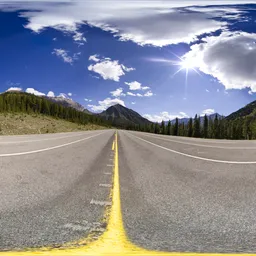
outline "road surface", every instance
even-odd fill
[[[118,131],[119,173],[122,213],[124,226],[129,240],[134,244],[147,249],[153,250],[183,252],[256,252],[256,141],[237,141],[209,140],[158,135],[128,131]],[[41,135],[0,137],[0,165],[1,169],[0,190],[0,250],[45,246],[55,246],[84,238],[93,232],[104,232],[107,224],[102,221],[106,207],[111,203],[109,197],[112,182],[114,130]]]

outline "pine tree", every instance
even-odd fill
[[[167,135],[171,135],[171,122],[169,119],[167,127]]]
[[[178,135],[178,130],[179,122],[177,117],[175,120],[175,123],[173,127],[173,135],[176,136]]]
[[[160,130],[159,124],[157,123],[155,123],[154,132],[155,134],[159,134]]]
[[[192,118],[190,118],[188,124],[188,137],[192,137],[193,133],[193,122]]]
[[[161,126],[161,132],[162,134],[166,134],[165,123],[166,122],[162,121]]]
[[[205,114],[204,118],[203,127],[203,134],[204,138],[208,138],[208,118],[206,114]]]
[[[195,137],[199,138],[200,136],[200,118],[197,117],[197,115],[196,113],[194,120],[193,135],[193,137]]]
[[[214,119],[213,128],[213,138],[218,139],[220,134],[218,133],[220,133],[219,128],[219,122],[217,114],[216,114]]]

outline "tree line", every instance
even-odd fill
[[[32,94],[22,93],[8,92],[0,95],[0,112],[20,112],[29,114],[34,113],[42,114],[57,118],[63,119],[69,121],[76,123],[82,124],[84,125],[89,123],[101,125],[106,126],[111,126],[111,123],[107,121],[96,115],[92,115],[82,112],[70,107],[65,107],[57,103],[51,101],[46,98],[36,96]]]
[[[135,125],[132,130],[142,131],[151,133],[168,135],[201,138],[224,139],[234,139],[238,140],[243,139],[256,139],[256,113],[253,113],[252,115],[244,117],[240,117],[233,120],[228,120],[223,117],[218,117],[218,114],[213,118],[209,118],[206,114],[201,122],[200,116],[196,115],[194,119],[190,118],[187,123],[181,122],[176,118],[174,123],[170,122],[153,123],[145,125]]]

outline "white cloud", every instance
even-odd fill
[[[195,66],[201,71],[214,77],[225,86],[225,89],[239,89],[250,88],[251,92],[256,92],[256,37],[256,33],[236,32],[224,32],[219,36],[211,36],[204,38],[202,43],[192,45],[190,51],[184,55],[184,58],[188,58],[192,61],[194,61]]]
[[[136,102],[131,102],[132,105],[136,104]]]
[[[131,67],[130,68],[126,67],[127,66],[122,65],[122,68],[127,72],[134,71],[136,69]]]
[[[217,92],[220,92],[219,88],[218,90],[217,88]]]
[[[55,95],[53,91],[49,91],[47,95],[49,97],[55,97]]]
[[[204,90],[208,93],[210,92],[208,89]]]
[[[71,97],[72,95],[72,93],[70,91],[67,95]]]
[[[113,97],[118,97],[125,96],[125,93],[123,93],[123,88],[118,88],[114,91],[111,91],[110,94],[112,94]]]
[[[39,96],[45,96],[45,93],[40,92],[36,90],[33,88],[27,88],[25,92],[28,93],[33,94]]]
[[[135,96],[137,95],[131,92],[127,92],[127,95],[131,96]]]
[[[126,93],[128,96],[139,97],[149,97],[153,96],[153,93],[150,91],[147,92],[143,94],[139,93],[128,92]]]
[[[102,101],[98,101],[98,105],[88,105],[88,107],[89,107],[91,111],[96,112],[104,111],[105,110],[109,107],[113,105],[119,104],[125,106],[125,104],[123,100],[117,98],[111,99],[112,98],[107,98]]]
[[[15,91],[22,91],[22,88],[20,87],[11,87],[7,89],[6,92]]]
[[[252,90],[248,91],[248,94],[252,95],[254,93],[251,91]]]
[[[83,99],[87,102],[92,102],[92,100],[87,98],[85,98]]]
[[[215,110],[213,109],[206,109],[202,111],[201,116],[214,114],[215,112]]]
[[[133,69],[125,67],[123,64],[119,64],[119,61],[117,60],[113,60],[113,62],[110,58],[106,58],[98,59],[98,55],[93,55],[88,58],[95,62],[96,60],[96,63],[88,66],[88,70],[99,74],[105,80],[112,80],[118,82],[121,76],[125,75],[125,72],[128,72],[133,70],[135,69],[131,68]]]
[[[84,41],[85,42],[87,41],[85,37],[84,38],[83,33],[76,31],[75,30],[73,37],[73,39],[76,43],[80,45],[84,45]]]
[[[62,58],[65,63],[73,64],[71,63],[73,63],[73,59],[72,57],[68,55],[68,51],[67,51],[63,49],[54,49],[52,53],[53,54],[54,54],[59,57]]]
[[[146,90],[151,88],[147,86],[142,86],[142,84],[136,81],[132,81],[134,82],[125,82],[126,85],[128,85],[130,90]]]
[[[97,54],[89,56],[89,60],[96,62],[99,62],[100,60],[99,56],[100,55]]]
[[[153,96],[153,93],[150,91],[146,92],[144,95],[145,97],[149,97]]]
[[[157,1],[133,1],[125,0],[121,1],[113,0],[106,0],[100,4],[96,1],[88,1],[71,1],[65,2],[63,1],[58,4],[52,4],[41,2],[34,3],[28,2],[26,3],[10,1],[0,8],[8,10],[8,8],[24,10],[30,11],[22,11],[21,16],[28,19],[28,23],[25,27],[38,33],[46,27],[51,27],[65,32],[77,37],[76,33],[79,32],[79,26],[86,23],[109,31],[122,40],[131,40],[141,45],[150,44],[157,46],[162,46],[175,43],[186,42],[192,42],[198,35],[215,31],[226,26],[227,23],[212,19],[214,17],[220,17],[221,10],[212,9],[211,11],[199,10],[190,11],[192,10],[177,9],[181,7],[201,5],[204,6],[213,4],[211,0],[185,1],[178,0],[174,1],[162,1],[161,4]],[[245,1],[239,0],[228,0],[224,1],[216,0],[213,5],[219,5],[241,3],[245,3]],[[228,13],[231,7],[227,7]],[[227,8],[222,6],[221,9]]]
[[[172,120],[176,118],[176,117],[179,118],[188,118],[188,115],[187,114],[183,112],[179,112],[179,113],[175,115],[176,114],[171,114],[166,111],[163,111],[158,114],[154,115],[149,114],[145,114],[142,116],[153,122],[158,122]]]

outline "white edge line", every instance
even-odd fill
[[[203,147],[213,148],[228,149],[232,149],[230,150],[235,149],[233,150],[240,149],[256,149],[256,147],[225,147],[219,146],[205,145],[192,143],[188,142],[189,143],[174,140],[165,138],[160,138],[157,136],[153,136],[146,134],[141,135],[144,136],[158,139],[166,141],[188,145],[198,146]]]
[[[107,132],[102,132],[102,133],[87,137],[88,138],[85,138],[71,142],[67,143],[52,147],[50,147],[42,149],[31,151],[16,153],[10,153],[4,154],[0,154],[0,157],[18,156],[23,155],[32,154],[50,150],[59,148],[74,144],[78,143],[82,141],[87,140],[94,137],[98,136],[104,133],[106,133]]]
[[[191,155],[177,151],[170,149],[167,148],[154,143],[148,141],[134,135],[131,135],[134,137],[147,143],[155,146],[160,148],[171,152],[174,153],[188,157],[201,160],[212,162],[222,163],[229,164],[256,164],[256,160],[255,162],[246,162],[230,161],[220,160],[204,158]]]
[[[80,133],[78,134],[69,136],[65,136],[50,138],[45,138],[40,140],[40,139],[35,140],[31,140],[15,141],[0,141],[0,144],[11,144],[26,143],[34,142],[47,141],[60,139],[71,138],[80,136],[85,135],[87,134],[84,133]]]

